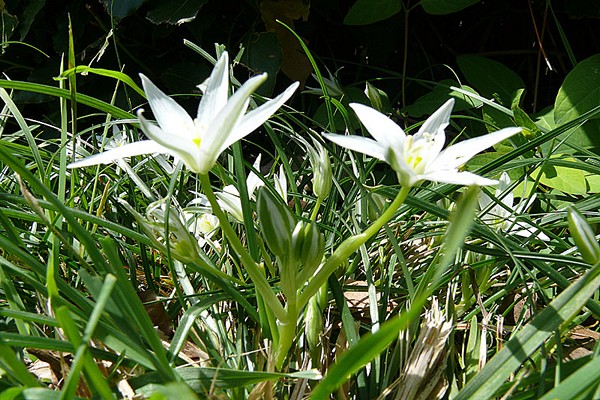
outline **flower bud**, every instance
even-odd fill
[[[319,306],[317,296],[313,296],[309,301],[305,313],[305,330],[306,340],[311,351],[314,351],[320,349],[321,341],[321,336],[324,326],[322,312]]]
[[[292,233],[295,222],[294,217],[290,210],[282,203],[281,199],[273,195],[271,191],[265,187],[258,188],[257,207],[257,213],[259,225],[263,236],[270,250],[278,257],[283,258],[290,255],[292,244]]]
[[[590,264],[597,264],[600,260],[600,247],[592,229],[582,214],[578,210],[573,207],[569,207],[567,217],[572,238],[573,238],[580,252],[583,259]]]
[[[307,222],[301,221],[297,223],[292,235],[292,251],[296,260],[300,262],[304,269],[311,271],[313,271],[318,267],[322,260],[325,246],[324,238],[314,221]]]
[[[313,172],[313,191],[317,197],[324,199],[329,195],[333,183],[331,162],[330,161],[328,152],[318,141],[313,138],[313,145],[309,144],[306,140],[298,136],[298,140],[303,144],[307,151]]]
[[[134,210],[129,204],[122,202],[123,206],[133,215],[140,227],[158,248],[162,251],[166,251],[166,244],[168,240],[170,251],[176,259],[184,262],[195,261],[199,256],[199,251],[198,242],[185,226],[180,217],[179,213],[174,207],[170,207],[168,215],[168,220],[166,220],[167,214],[164,203],[160,201],[149,205],[146,212],[147,218],[145,218]],[[168,236],[165,228],[166,224],[168,227]]]
[[[370,102],[372,107],[380,112],[385,113],[390,112],[391,108],[389,100],[387,95],[384,91],[379,89],[372,85],[368,82],[366,82],[366,87],[364,93],[368,98]]]

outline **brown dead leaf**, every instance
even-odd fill
[[[276,21],[278,20],[284,23],[291,28],[294,29],[294,21],[301,18],[306,21],[309,15],[310,3],[306,0],[263,0],[260,5],[261,15],[266,27],[267,31],[276,32],[278,38],[282,49],[282,59],[281,68],[282,72],[292,80],[299,81],[302,87],[312,71],[312,66],[301,45],[293,34]]]

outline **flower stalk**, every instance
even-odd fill
[[[207,174],[198,174],[204,193],[209,201],[214,214],[219,220],[223,233],[236,253],[240,258],[250,277],[256,286],[257,290],[263,298],[265,302],[278,320],[283,321],[287,321],[287,313],[278,298],[274,293],[265,276],[261,271],[257,264],[246,250],[231,225],[226,215],[221,208],[211,186],[210,180]]]

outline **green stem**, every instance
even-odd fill
[[[273,343],[276,348],[272,349],[272,354],[274,354],[275,362],[275,366],[277,370],[281,370],[284,361],[293,343],[296,333],[296,325],[298,309],[296,305],[288,302],[286,309],[288,316],[288,320],[280,320],[278,326],[278,340]]]
[[[325,284],[329,276],[334,272],[336,268],[362,245],[379,231],[394,215],[399,208],[404,202],[411,188],[410,186],[403,186],[398,193],[395,199],[376,221],[363,232],[348,238],[343,242],[339,246],[327,260],[317,273],[302,291],[298,298],[298,308],[302,308],[309,300],[312,296],[316,294],[320,287]]]
[[[264,300],[278,320],[283,321],[287,321],[287,313],[279,300],[273,291],[266,278],[257,265],[251,256],[246,250],[229,222],[227,217],[218,204],[216,197],[211,186],[208,174],[199,174],[200,181],[205,194],[211,205],[213,214],[219,219],[221,229],[240,258],[256,288]]]
[[[319,196],[317,199],[316,203],[312,211],[310,218],[311,221],[315,221],[323,201],[323,198]]]

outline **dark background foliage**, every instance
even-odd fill
[[[264,69],[277,76],[263,89],[267,92],[288,85],[290,78],[283,73],[274,74],[298,49],[280,35],[266,32],[273,29],[273,22],[265,24],[268,12],[293,25],[323,67],[333,72],[343,65],[339,75],[340,81],[363,90],[365,80],[389,77],[378,85],[389,94],[393,106],[407,106],[432,88],[417,80],[438,82],[444,79],[461,79],[456,57],[465,54],[478,54],[500,62],[517,73],[525,83],[528,93],[522,106],[529,113],[553,103],[558,88],[574,65],[568,54],[570,46],[576,62],[588,57],[600,50],[597,32],[600,2],[594,0],[550,1],[531,0],[481,1],[456,12],[443,15],[432,15],[409,0],[403,3],[411,9],[408,14],[403,10],[387,18],[381,11],[381,21],[352,26],[344,22],[354,2],[349,0],[265,0],[198,0],[176,1],[140,0],[3,0],[3,42],[0,67],[8,79],[31,81],[54,85],[62,55],[67,54],[69,15],[72,22],[77,64],[123,71],[139,82],[137,73],[144,73],[169,93],[191,93],[210,71],[209,63],[182,43],[185,38],[212,53],[214,43],[224,43],[234,55],[241,45],[247,49],[236,74],[240,79]],[[107,83],[107,78],[90,75],[78,78],[77,90],[108,101],[113,94],[114,85]],[[37,111],[52,120],[55,107],[38,106],[53,99],[30,93],[19,93],[14,97],[18,103],[38,104]],[[318,86],[301,59],[291,59],[293,79],[306,80],[308,86]],[[117,99],[117,105],[129,110],[128,98],[135,98],[135,92],[129,91]],[[401,104],[401,79],[406,53],[406,73],[405,104]],[[553,69],[549,70],[539,52],[538,34]],[[315,96],[315,104],[302,104],[307,113],[318,104]],[[100,58],[96,56],[104,44],[108,45]],[[38,49],[22,45],[14,41],[21,41]]]

